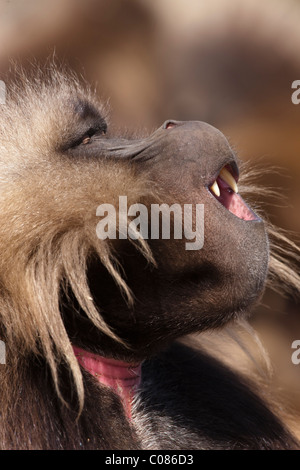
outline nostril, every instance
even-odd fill
[[[168,130],[169,129],[170,129],[178,125],[178,121],[168,120],[163,124],[163,128]]]

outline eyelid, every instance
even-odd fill
[[[101,126],[97,127],[90,127],[88,130],[81,134],[81,136],[69,144],[65,149],[76,149],[74,148],[79,147],[82,145],[87,145],[94,136],[98,134],[98,136],[102,136],[106,135],[106,129],[105,129]],[[86,142],[83,141],[87,140],[86,141]]]
[[[100,135],[104,135],[106,134],[106,130],[99,128],[90,128],[83,136],[83,140],[84,139],[86,135],[88,137],[92,137],[96,134],[99,133]]]
[[[77,145],[86,144],[90,141],[92,137],[98,133],[101,135],[105,135],[106,133],[106,131],[102,129],[99,133],[100,129],[90,128],[88,131],[83,134],[83,135],[79,140]]]

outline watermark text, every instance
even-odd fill
[[[142,239],[146,240],[150,239],[154,240],[161,239],[180,239],[185,238],[186,241],[185,246],[186,250],[198,250],[202,248],[204,243],[204,204],[185,204],[181,205],[175,203],[171,205],[165,204],[151,204],[149,213],[148,207],[143,204],[139,203],[134,204],[128,207],[127,196],[119,196],[119,206],[117,209],[111,204],[102,204],[97,207],[96,215],[102,218],[97,225],[96,230],[98,238],[102,240],[109,239],[125,239],[129,238],[133,240]]]
[[[6,86],[4,82],[0,80],[0,105],[2,105],[6,103]]]
[[[6,347],[4,342],[0,340],[0,364],[5,364],[6,362]]]

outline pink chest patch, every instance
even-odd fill
[[[88,352],[76,346],[73,346],[74,353],[80,365],[98,380],[100,384],[109,387],[117,393],[121,400],[127,416],[130,420],[132,416],[132,402],[141,381],[141,364],[131,364],[116,360],[103,357],[99,355]]]

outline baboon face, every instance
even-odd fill
[[[17,199],[17,204],[6,211],[6,234],[2,231],[2,240],[6,235],[15,251],[15,260],[19,260],[25,272],[31,259],[35,256],[35,274],[38,261],[47,258],[40,275],[46,276],[50,295],[56,292],[65,325],[71,339],[81,345],[89,345],[114,355],[144,357],[168,340],[188,333],[221,326],[236,315],[244,313],[258,298],[263,288],[268,266],[268,243],[263,221],[249,208],[235,191],[239,176],[237,160],[227,141],[220,131],[203,122],[185,122],[167,121],[148,137],[137,139],[120,138],[112,135],[97,104],[75,87],[70,92],[66,82],[56,84],[55,91],[46,85],[41,93],[35,91],[32,99],[28,93],[19,105],[18,115],[23,114],[23,119],[14,135],[9,137],[4,129],[2,137],[8,140],[7,148],[14,148],[8,165],[3,159],[3,172],[13,174],[7,188]],[[203,204],[204,208],[204,242],[200,249],[187,249],[187,238],[175,239],[171,232],[171,239],[147,239],[148,244],[156,264],[149,262],[130,239],[99,240],[96,233],[97,222],[96,209],[101,204],[110,203],[118,209],[118,196],[127,196],[129,205],[142,202],[151,211],[151,204],[159,203],[189,205]],[[119,345],[91,322],[87,311],[93,302],[103,320],[130,348]],[[120,277],[116,279],[114,268],[107,269],[107,260],[112,254],[121,266]],[[129,305],[122,292],[121,276],[133,295],[134,303]],[[82,286],[86,283],[92,295],[84,298]],[[50,275],[55,269],[55,278]]]
[[[149,353],[157,344],[157,338],[166,339],[173,336],[222,325],[235,316],[246,311],[261,293],[267,272],[268,258],[268,243],[263,221],[246,205],[241,197],[232,189],[238,181],[239,173],[236,158],[224,136],[218,130],[203,122],[183,122],[167,121],[148,138],[136,140],[115,139],[108,134],[103,141],[92,139],[86,148],[78,147],[71,152],[79,158],[89,155],[93,158],[103,158],[103,152],[111,158],[126,159],[135,169],[137,179],[146,175],[149,183],[160,195],[160,203],[187,205],[204,204],[204,242],[201,249],[187,250],[187,239],[175,239],[171,232],[170,239],[151,240],[150,228],[148,242],[156,262],[156,267],[148,266],[143,257],[126,242],[118,244],[118,253],[130,287],[135,297],[134,309],[127,309],[111,281],[105,279],[105,294],[99,288],[103,276],[96,264],[91,271],[90,277],[93,295],[97,300],[97,304],[103,307],[105,320],[138,352]],[[148,208],[157,201],[155,195],[146,198]],[[214,182],[217,182],[220,194],[214,192]]]

